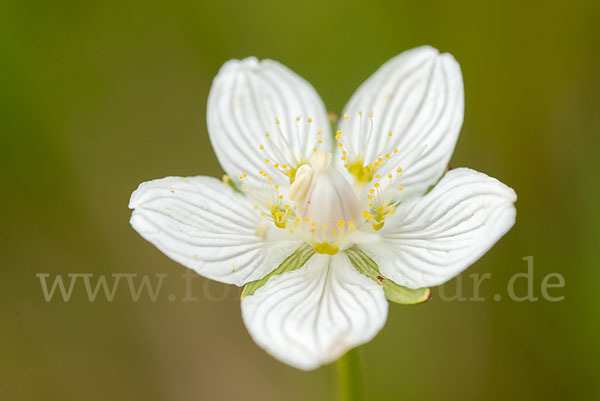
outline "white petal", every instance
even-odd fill
[[[460,66],[450,53],[441,54],[432,47],[424,46],[401,53],[384,64],[356,91],[343,111],[350,118],[341,120],[342,142],[352,148],[364,151],[366,165],[387,154],[393,158],[377,172],[383,177],[400,166],[405,170],[402,180],[405,196],[422,194],[439,179],[447,166],[455,146],[462,123],[464,110],[464,91]],[[366,146],[362,145],[368,133],[368,113],[373,113],[373,130]],[[363,111],[363,132],[360,129],[359,111]]]
[[[274,163],[296,167],[297,162],[305,162],[315,146],[324,151],[331,151],[330,129],[324,105],[314,88],[306,81],[284,66],[272,60],[259,61],[253,57],[242,60],[232,60],[224,64],[214,81],[209,95],[207,116],[210,138],[217,156],[224,169],[235,180],[244,172],[251,176],[261,178],[258,172],[264,170],[281,184],[288,184],[289,178],[278,169],[273,167]],[[268,165],[264,159],[269,159]],[[317,144],[320,139],[323,143]]]
[[[245,324],[254,340],[270,354],[289,365],[302,369],[312,369],[335,360],[351,348],[370,341],[383,326],[387,316],[387,304],[382,287],[355,270],[343,252],[335,256],[315,255],[300,269],[272,277],[265,286],[256,291],[254,295],[245,297],[242,301],[242,312]]]
[[[484,174],[465,168],[450,170],[429,194],[421,198],[399,205],[393,216],[386,218],[384,227],[378,232],[381,236],[381,240],[360,246],[378,265],[382,274],[398,284],[412,288],[428,287],[442,284],[457,275],[473,263],[492,247],[514,224],[516,216],[516,210],[513,204],[516,200],[516,195],[513,190],[499,181]]]
[[[240,285],[261,278],[275,268],[301,244],[297,241],[266,241],[258,237],[255,233],[261,221],[260,216],[246,199],[218,180],[208,177],[199,176],[186,178],[178,177],[169,177],[142,183],[132,195],[129,206],[134,210],[130,221],[133,227],[147,240],[172,259],[208,278],[225,283]]]

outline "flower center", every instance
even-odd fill
[[[331,153],[317,152],[311,158],[309,163],[301,166],[296,173],[296,178],[289,191],[288,196],[296,204],[296,225],[307,238],[317,253],[333,255],[337,253],[344,242],[346,235],[355,230],[355,222],[359,216],[358,201],[352,187],[344,177],[331,166]]]

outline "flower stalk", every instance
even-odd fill
[[[338,360],[336,365],[339,387],[339,401],[362,401],[366,400],[364,382],[363,371],[361,363],[362,359],[362,347],[358,347],[350,350]]]

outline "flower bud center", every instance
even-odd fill
[[[289,191],[289,197],[296,203],[297,223],[305,234],[309,236],[315,252],[332,255],[336,254],[346,234],[355,229],[355,222],[359,216],[358,200],[352,187],[344,177],[331,166],[331,153],[317,152],[312,157],[309,164],[301,166],[297,171],[296,178]]]

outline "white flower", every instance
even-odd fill
[[[462,124],[464,104],[462,75],[458,64],[450,54],[441,54],[432,47],[421,47],[402,53],[386,63],[358,89],[346,106],[337,131],[333,136],[324,105],[312,86],[281,64],[270,60],[259,61],[254,58],[226,62],[214,80],[208,100],[208,126],[210,138],[219,161],[230,177],[222,182],[211,177],[170,177],[141,184],[131,197],[132,227],[169,257],[207,278],[240,286],[246,284],[241,305],[244,322],[254,340],[276,358],[300,369],[312,369],[336,359],[349,349],[371,340],[385,323],[389,299],[407,303],[423,301],[430,295],[427,287],[439,285],[459,274],[488,250],[514,224],[516,192],[495,179],[463,167],[445,172]]]

